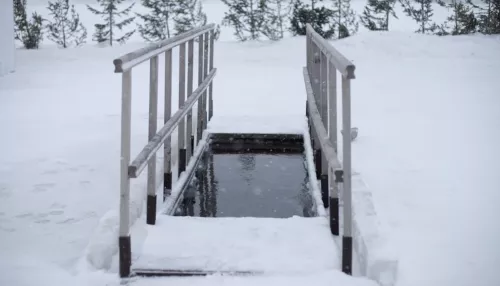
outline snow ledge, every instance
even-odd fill
[[[376,281],[382,286],[392,286],[396,284],[398,267],[398,260],[395,254],[388,248],[385,228],[378,218],[373,201],[371,192],[358,173],[353,172],[352,179],[353,226],[353,232],[354,249],[358,264],[360,275],[364,276]]]
[[[357,274],[373,280],[377,282],[382,286],[392,286],[396,284],[397,277],[398,261],[395,255],[388,249],[385,228],[378,218],[373,201],[371,192],[364,181],[362,179],[361,175],[353,170],[352,181],[352,192],[353,224],[354,270],[358,272]],[[308,172],[310,180],[310,185],[316,207],[319,215],[328,219],[328,211],[321,207],[323,203],[321,197],[320,182],[315,179],[316,173],[311,142],[311,138],[307,126],[307,119],[304,120],[304,145]],[[342,215],[342,196],[340,193],[340,225],[343,226]],[[341,244],[340,239],[337,244]]]

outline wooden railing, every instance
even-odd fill
[[[308,24],[306,28],[307,50],[307,65],[304,69],[304,76],[307,94],[307,104],[306,111],[309,121],[309,125],[312,136],[312,142],[314,153],[317,178],[321,183],[322,200],[325,207],[329,207],[330,228],[333,235],[339,235],[339,195],[340,193],[343,205],[342,263],[342,271],[348,274],[352,274],[352,239],[351,150],[351,79],[355,78],[354,74],[355,66],[341,54],[329,43],[323,38]],[[337,150],[337,72],[341,74],[342,106],[342,123],[343,135],[342,148],[343,154],[341,163],[338,157]]]
[[[172,184],[170,135],[177,127],[178,131],[178,161],[179,175],[183,172],[192,156],[195,145],[198,145],[204,131],[213,114],[213,80],[216,74],[214,66],[214,54],[215,24],[210,24],[154,44],[127,54],[113,61],[116,73],[122,73],[121,144],[120,195],[119,251],[120,277],[129,277],[131,266],[130,217],[130,178],[137,178],[147,166],[148,171],[147,184],[147,224],[155,224],[156,218],[156,153],[163,145],[164,149],[164,189],[170,189]],[[132,68],[148,60],[150,65],[149,92],[149,126],[148,143],[131,163],[130,161],[131,138]],[[159,56],[164,53],[165,60],[165,87],[164,126],[157,132]],[[171,116],[172,90],[172,50],[179,46],[179,109]],[[196,38],[198,46],[198,86],[193,92],[194,54],[194,46]],[[196,132],[192,130],[193,122],[192,108],[197,101]],[[187,83],[186,80],[186,57],[187,59]]]

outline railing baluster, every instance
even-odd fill
[[[164,125],[170,119],[172,106],[171,107],[172,97],[172,49],[165,51],[165,87],[164,118]],[[172,187],[171,157],[171,137],[168,137],[164,144],[164,195],[163,200],[165,200],[166,194]]]
[[[149,98],[149,125],[148,140],[150,140],[156,135],[157,129],[158,96],[158,55],[150,59],[150,75]],[[156,204],[157,206],[156,197],[156,154],[148,162],[147,191],[147,224],[154,225],[156,220]]]
[[[327,131],[328,129],[328,96],[327,81],[328,77],[327,72],[327,57],[321,50],[320,54],[319,81],[319,87],[320,107],[321,105],[320,113],[323,125]],[[328,179],[329,175],[328,168],[328,161],[326,157],[324,152],[322,152],[321,169],[320,181],[321,183],[321,195],[323,203],[325,208],[329,208],[329,192]]]
[[[335,66],[330,61],[328,69],[328,78],[329,100],[329,123],[330,121],[329,130],[329,138],[334,147],[336,153],[338,152],[337,135],[338,131],[337,130],[337,88],[337,71]]]
[[[209,53],[209,32],[204,33],[204,60],[203,75],[203,79],[207,78],[208,73]],[[205,91],[202,96],[203,104],[202,102],[203,108],[203,129],[204,131],[207,127],[208,122],[207,101],[207,91]]]
[[[203,51],[204,47],[203,38],[203,34],[199,36],[198,41],[198,86],[203,80],[203,55],[204,55]],[[201,139],[203,131],[203,121],[202,123],[203,113],[202,107],[203,105],[202,99],[201,97],[198,101],[197,109],[198,107],[197,116],[197,137],[196,142],[198,147],[198,144]]]
[[[214,65],[214,46],[215,36],[215,32],[213,29],[210,33],[210,58],[209,67],[210,71],[213,69]],[[211,82],[209,86],[209,120],[212,118],[213,114],[213,82]]]
[[[343,136],[343,192],[342,196],[343,204],[343,218],[344,222],[343,224],[342,253],[342,268],[344,273],[352,274],[352,214],[351,173],[351,103],[350,92],[351,94],[350,80],[346,76],[342,76],[342,120],[344,133]]]
[[[179,95],[178,106],[180,110],[185,102],[185,96],[186,83],[185,79],[186,73],[186,44],[182,43],[179,47]],[[178,124],[178,171],[179,178],[181,174],[185,170],[186,166],[186,153],[185,140],[186,136],[185,129],[185,120],[183,117]]]
[[[130,225],[130,221],[129,217],[130,213],[129,207],[130,201],[130,180],[128,174],[128,166],[130,161],[131,137],[131,84],[132,78],[131,69],[122,73],[122,91],[121,124],[121,147],[120,170],[120,211],[119,234],[119,262],[120,277],[127,277],[130,275],[131,257]]]
[[[316,106],[321,109],[319,98],[320,96],[319,72],[320,74],[320,49],[313,40],[312,45],[312,64],[311,62],[312,81],[313,93]],[[321,150],[317,133],[316,126],[313,129],[313,144],[315,163],[316,175],[316,179],[319,180],[321,179],[321,173],[322,159]]]
[[[337,85],[336,80],[337,80],[336,76],[337,72],[335,67],[330,61],[328,64],[328,78],[327,83],[328,87],[328,115],[329,119],[328,131],[329,139],[333,146],[335,153],[337,153],[337,100],[336,89]],[[337,183],[341,183],[341,174],[333,174],[335,177],[330,174],[329,179],[329,206],[330,228],[333,235],[339,235],[339,196]]]
[[[187,91],[187,97],[191,96],[193,89],[193,68],[194,62],[193,64],[194,56],[194,41],[192,38],[188,43],[188,68]],[[191,158],[193,151],[194,138],[192,128],[193,130],[192,112],[191,108],[187,115],[187,123],[186,138],[187,142],[186,153],[186,162],[189,163],[189,159]]]
[[[310,73],[310,68],[309,70],[310,65],[309,62],[311,58],[310,55],[311,54],[310,47],[310,34],[307,28],[306,31],[306,67],[309,73]]]

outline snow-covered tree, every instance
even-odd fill
[[[453,1],[445,6],[453,11],[451,15],[450,15],[442,26],[442,31],[438,34],[443,35],[460,35],[473,33],[477,31],[478,22],[473,11],[473,7],[465,3],[460,1],[462,0],[451,0]]]
[[[358,31],[359,26],[356,15],[354,11],[350,5],[350,0],[333,0],[334,4],[334,15],[333,19],[337,28],[337,36],[340,40],[342,38],[348,37],[354,34]]]
[[[362,16],[360,16],[360,20],[363,25],[368,29],[374,31],[389,31],[389,21],[391,16],[398,19],[395,12],[394,7],[397,0],[369,0],[363,11]]]
[[[286,29],[285,24],[289,15],[290,8],[289,10],[286,4],[290,2],[286,0],[269,0],[268,8],[266,12],[266,17],[267,23],[264,27],[263,32],[267,37],[273,40],[283,39],[284,33]]]
[[[332,38],[335,34],[335,26],[333,18],[334,14],[334,11],[326,7],[316,7],[318,0],[311,0],[310,4],[305,4],[299,0],[294,0],[290,22],[290,30],[293,35],[306,35],[306,25],[310,24],[314,30],[324,38],[327,39]]]
[[[174,17],[176,13],[178,5],[177,4],[178,0],[141,0],[142,5],[150,10],[150,12],[146,14],[136,14],[143,20],[144,24],[139,24],[138,29],[142,37],[147,41],[151,42],[164,40],[170,38],[173,34]]]
[[[87,32],[80,20],[79,16],[76,12],[74,6],[69,4],[69,0],[57,0],[54,2],[49,2],[48,10],[49,10],[53,20],[48,22],[46,25],[48,32],[48,38],[59,46],[65,48],[66,48],[72,45],[78,46],[86,42]]]
[[[200,0],[176,0],[177,4],[175,9],[174,24],[175,33],[180,34],[188,31],[194,28],[203,26],[207,24],[207,16],[203,11],[203,7]]]
[[[440,0],[401,0],[404,12],[418,23],[419,29],[414,32],[418,33],[427,34],[436,32],[441,33],[443,28],[439,26],[434,22],[432,20],[432,16],[434,15],[433,4],[434,2],[442,6],[446,5]]]
[[[500,34],[500,0],[488,0],[491,1],[489,17],[490,15],[489,22],[489,33],[492,34]]]
[[[268,0],[220,0],[229,7],[229,11],[225,13],[222,23],[225,26],[232,26],[234,29],[234,35],[241,41],[252,40],[256,40],[260,39],[262,35],[266,36],[266,27],[269,23],[269,19],[267,19],[268,11]]]
[[[113,42],[124,43],[135,33],[135,29],[120,36],[116,36],[117,29],[121,31],[126,26],[133,22],[136,17],[127,17],[135,3],[133,3],[126,8],[121,10],[117,7],[125,0],[96,0],[101,9],[99,10],[88,5],[87,8],[93,13],[102,17],[104,21],[104,23],[95,24],[95,32],[93,35],[93,40],[100,43],[107,42],[112,46]]]
[[[43,18],[35,12],[32,15],[31,19],[29,21],[28,18],[26,8],[27,4],[27,0],[14,0],[14,19],[15,25],[14,29],[15,35],[15,39],[21,41],[26,49],[38,49],[39,45],[43,39]]]
[[[470,0],[467,0],[467,4],[474,8],[477,20],[478,20],[479,32],[486,34],[500,34],[500,0],[482,0],[485,5],[478,5],[474,3]]]

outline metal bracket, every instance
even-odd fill
[[[344,174],[343,170],[335,170],[334,172],[335,178],[335,182],[338,183],[343,183],[343,174]]]
[[[313,63],[320,63],[320,57],[319,53],[315,53],[313,57]]]

